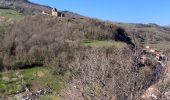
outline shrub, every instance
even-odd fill
[[[2,41],[3,49],[4,54],[6,54],[6,57],[10,58],[10,60],[5,58],[3,58],[5,63],[4,64],[4,65],[9,67],[10,68],[14,68],[19,67],[23,68],[25,66],[48,65],[50,61],[59,57],[59,54],[63,52],[67,55],[71,54],[72,50],[73,52],[75,48],[78,48],[81,41],[86,39],[107,40],[112,40],[116,38],[116,34],[124,34],[124,30],[122,28],[123,33],[119,32],[118,30],[119,28],[115,25],[107,22],[103,22],[98,20],[85,18],[83,19],[58,18],[44,15],[37,15],[33,16],[28,16],[23,19],[19,22],[16,22],[10,26],[9,30],[7,30]],[[125,37],[126,40],[126,34],[121,36]],[[6,59],[7,61],[4,60]]]
[[[115,96],[120,100],[125,100],[125,99],[129,100],[134,99],[141,95],[148,85],[148,77],[145,77],[145,72],[148,73],[144,70],[145,71],[138,71],[133,69],[137,66],[132,66],[134,65],[133,58],[135,55],[132,54],[132,51],[127,48],[121,49],[117,49],[113,47],[114,48],[100,49],[96,48],[88,49],[81,49],[79,53],[78,51],[75,55],[75,60],[70,64],[69,65],[73,74],[73,79],[74,79],[78,80],[79,84],[75,86],[82,90],[82,94],[83,94],[85,98],[90,99],[109,99]]]

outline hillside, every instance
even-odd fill
[[[137,44],[150,45],[151,47],[165,49],[169,49],[170,47],[168,44],[170,43],[170,28],[157,25],[149,24],[132,24],[121,23],[117,24],[124,28],[127,32],[128,33],[132,36],[133,34],[136,38],[137,37],[138,42],[140,42]]]
[[[0,20],[11,19],[18,19],[22,18],[22,15],[14,10],[8,9],[0,9]]]
[[[29,15],[27,14],[33,14],[41,12],[44,10],[47,10],[51,8],[49,7],[40,5],[32,3],[27,0],[1,0],[0,3],[0,7],[13,9],[21,13]]]
[[[59,80],[62,84],[72,80],[72,75],[78,72],[74,72],[75,68],[71,65],[77,58],[75,53],[84,53],[81,51],[87,50],[87,55],[89,50],[90,51],[94,49],[96,51],[105,53],[107,50],[111,50],[109,54],[114,50],[120,49],[120,52],[127,49],[133,45],[130,38],[125,34],[123,29],[111,23],[103,22],[99,20],[93,19],[75,19],[64,17],[66,18],[61,18],[50,16],[39,14],[41,15],[28,16],[8,26],[10,30],[6,30],[3,34],[2,37],[0,51],[1,49],[1,60],[2,64],[1,67],[2,71],[7,71],[11,69],[17,71],[13,73],[9,72],[9,74],[2,73],[1,80],[1,85],[2,95],[6,96],[14,94],[18,91],[22,93],[23,89],[25,85],[33,91],[30,92],[35,92],[39,90],[36,88],[32,89],[34,85],[36,86],[41,82],[40,89],[46,89],[49,85],[52,89],[54,94],[56,91],[57,93],[61,91],[61,88],[65,88],[59,83],[55,84],[57,81],[51,81],[51,83],[46,82],[42,81],[45,77],[41,75],[42,79],[41,81],[35,76],[34,80],[28,77],[33,77],[35,73],[24,74],[20,73],[24,76],[24,85],[15,73],[23,72],[26,69],[36,68],[38,67],[46,69],[46,70],[39,73],[45,74],[46,71],[53,73],[48,76],[55,77],[61,77],[61,80]],[[15,82],[17,82],[18,88],[14,89],[12,87],[16,85]],[[18,80],[12,81],[7,80],[12,79],[14,78]],[[93,45],[89,45],[90,42]],[[10,84],[4,84],[8,82]],[[110,44],[106,46],[109,42]]]
[[[39,14],[43,11],[47,10],[51,10],[52,8],[48,6],[45,6],[37,4],[30,2],[27,0],[1,0],[0,3],[0,8],[7,8],[12,9],[18,12],[23,14],[24,15],[30,15]],[[84,18],[84,16],[71,12],[67,11],[60,11],[64,13],[66,17],[77,18]]]
[[[103,91],[99,92],[101,90],[86,90],[80,91],[82,87],[86,86],[86,88],[94,88],[96,87],[102,90],[107,87],[107,94],[113,93],[107,97],[112,99],[116,94],[120,100],[126,98],[127,98],[126,94],[130,94],[132,90],[128,88],[132,88],[137,80],[144,79],[139,83],[137,83],[136,91],[133,94],[135,98],[141,95],[147,88],[151,84],[150,82],[153,77],[154,70],[152,64],[148,66],[144,67],[134,70],[134,65],[138,66],[134,59],[139,56],[140,48],[136,52],[138,54],[134,54],[133,45],[134,47],[133,39],[131,35],[126,28],[120,25],[102,21],[96,19],[84,18],[83,19],[61,18],[45,15],[39,14],[41,15],[28,16],[8,26],[8,30],[1,32],[5,34],[2,37],[0,51],[1,49],[1,67],[2,71],[7,71],[7,73],[1,72],[1,92],[3,96],[12,96],[19,91],[20,95],[28,94],[26,93],[24,88],[29,88],[31,93],[36,94],[38,90],[50,92],[44,95],[40,95],[40,97],[45,98],[51,98],[50,94],[51,95],[56,98],[60,98],[63,99],[69,97],[66,86],[72,88],[72,89],[68,91],[73,91],[79,94],[83,93],[84,97],[82,98],[91,98],[95,97],[87,93],[95,93],[103,98]],[[93,81],[87,81],[91,76],[93,72],[98,78]],[[87,84],[97,84],[92,87],[90,87],[83,82],[90,82]],[[140,38],[135,35],[135,38],[140,41]],[[104,65],[108,67],[106,69],[102,69]],[[74,97],[78,99],[77,95],[73,94]],[[25,78],[21,79],[19,75],[21,75]],[[61,96],[54,95],[55,93],[60,94]],[[7,70],[15,70],[15,72],[9,71]],[[81,80],[83,76],[86,80]],[[122,94],[124,90],[127,93]],[[54,77],[58,77],[57,81],[53,76]],[[13,89],[16,85],[18,87]],[[92,67],[94,69],[90,71]],[[46,76],[50,76],[47,79]],[[113,82],[117,82],[114,85]],[[113,86],[112,90],[110,87]],[[123,77],[126,75],[128,77]],[[49,79],[51,81],[48,83]],[[119,88],[114,88],[120,86]],[[50,88],[52,90],[47,90]]]
[[[25,0],[0,0],[0,18],[8,18],[15,19],[12,21],[3,21],[0,25],[0,99],[17,99],[46,100],[70,100],[70,98],[73,100],[137,100],[142,97],[154,98],[147,93],[148,90],[150,93],[150,87],[162,92],[156,97],[160,99],[168,99],[169,87],[169,74],[166,72],[170,70],[168,66],[169,62],[167,58],[170,56],[170,28],[161,26],[154,24],[142,24],[120,23],[107,22],[97,19],[86,17],[66,11],[62,11],[67,15],[64,17],[59,17],[41,14],[43,10],[47,9],[51,10],[50,7],[38,5]],[[148,44],[151,48],[145,48]]]

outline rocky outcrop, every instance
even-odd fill
[[[152,59],[152,62],[156,62],[155,63],[153,67],[154,71],[153,69],[153,75],[151,80],[150,87],[146,88],[148,89],[136,100],[159,100],[163,98],[166,100],[170,100],[170,91],[162,91],[165,93],[162,93],[161,89],[160,91],[160,86],[163,85],[170,83],[170,74],[169,76],[170,70],[169,63],[167,62],[169,62],[166,56],[160,52],[157,51],[153,49],[150,49],[148,46],[144,51],[146,52],[141,55],[141,59],[140,64],[141,62],[144,67],[147,66],[148,66],[146,62],[149,60],[147,59]],[[165,76],[163,77],[159,78],[161,77],[159,76]]]

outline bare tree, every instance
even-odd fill
[[[138,98],[147,88],[148,85],[149,87],[149,82],[151,74],[150,70],[146,68],[140,69],[136,69],[137,66],[138,68],[137,62],[134,62],[134,58],[136,55],[130,49],[126,48],[125,48],[121,50],[113,48],[109,49],[100,49],[94,48],[92,49],[84,49],[81,51],[76,53],[75,60],[70,66],[73,71],[74,74],[73,79],[78,80],[80,84],[75,86],[78,87],[82,92],[83,96],[87,99],[92,100],[96,99],[97,100],[99,99],[104,100],[109,100],[114,97],[115,97],[119,100],[134,100]]]

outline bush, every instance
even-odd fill
[[[58,18],[44,15],[37,15],[33,16],[28,16],[20,21],[21,22],[16,22],[10,26],[9,30],[7,30],[2,41],[3,54],[5,54],[7,58],[3,58],[4,65],[7,67],[12,68],[18,68],[16,67],[23,68],[28,66],[30,67],[40,65],[48,65],[50,61],[57,58],[58,59],[60,53],[65,52],[66,55],[71,54],[71,53],[75,48],[79,48],[80,42],[86,39],[105,40],[111,40],[115,39],[116,34],[124,34],[124,30],[123,33],[122,33],[118,31],[119,28],[115,25],[107,22],[103,22],[98,20],[85,18],[83,19]],[[126,38],[126,35],[122,35],[123,37],[125,36]]]
[[[69,65],[73,74],[73,79],[76,79],[79,83],[76,87],[82,90],[82,93],[86,99],[101,99],[106,100],[115,96],[120,100],[131,100],[132,97],[134,99],[141,95],[148,85],[148,81],[149,81],[148,77],[145,77],[145,73],[148,73],[147,70],[139,71],[133,69],[137,66],[132,66],[134,65],[133,58],[135,55],[132,54],[132,51],[127,48],[121,49],[117,49],[113,47],[113,48],[102,49],[97,48],[87,49],[81,49],[79,53],[78,51],[75,55],[75,60],[71,63]]]

